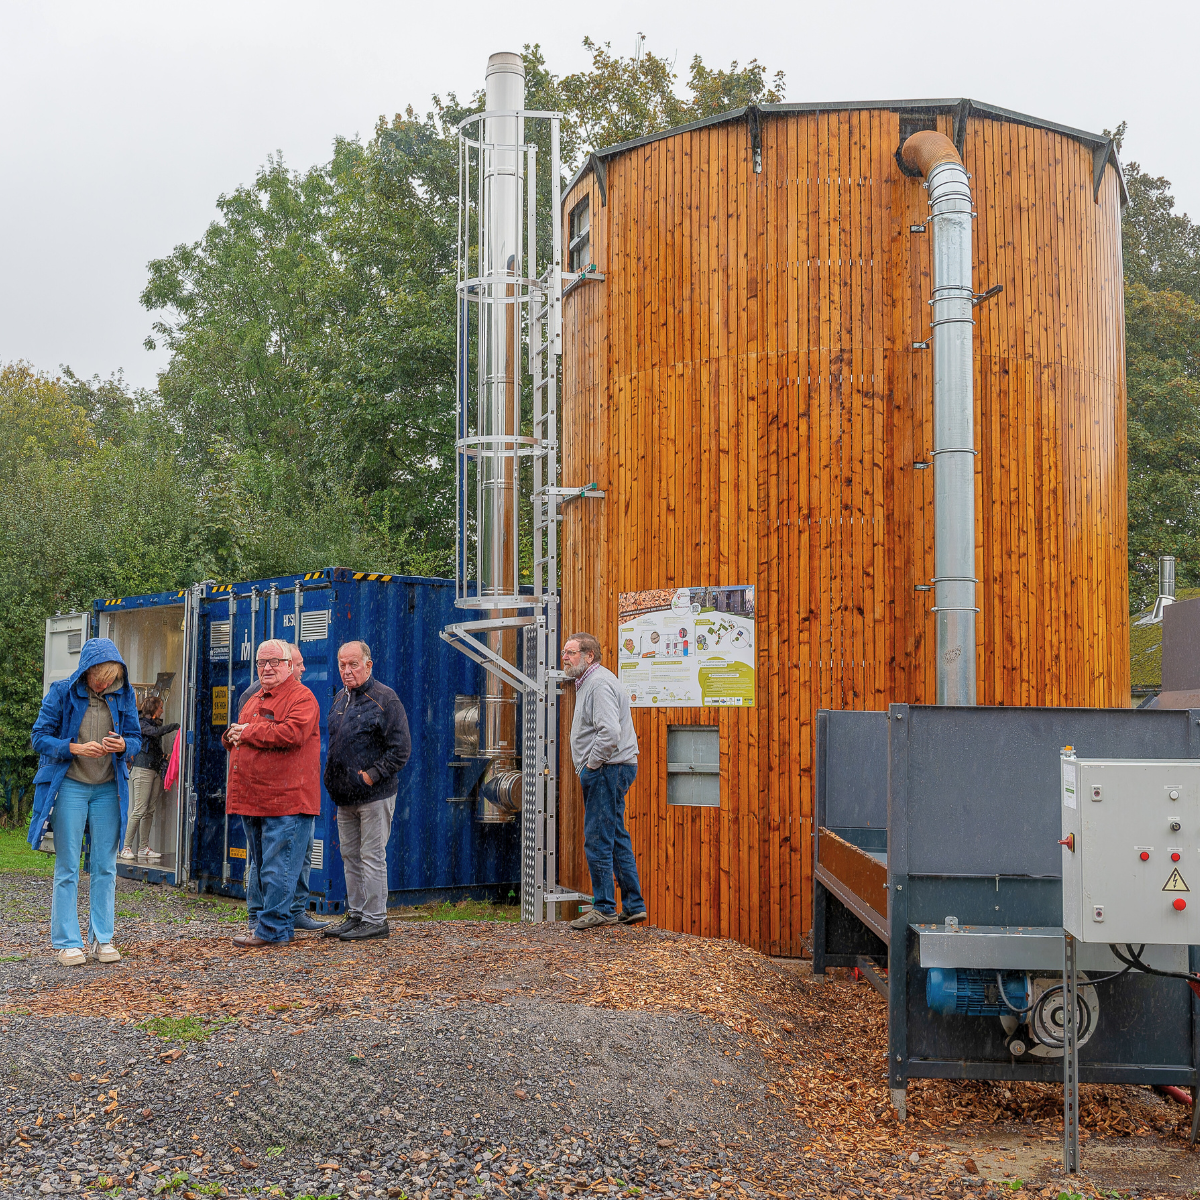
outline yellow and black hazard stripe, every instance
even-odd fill
[[[104,603],[105,607],[117,606],[124,603],[124,598],[117,598],[115,599],[107,599]]]
[[[353,578],[356,582],[364,580],[371,581],[387,582],[391,581],[393,576],[375,573],[354,573]]]
[[[308,573],[303,576],[304,580],[320,579],[325,577],[325,572],[323,571],[314,572]]]

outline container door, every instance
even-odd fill
[[[187,794],[183,779],[188,761],[188,725],[190,709],[189,678],[188,613],[196,602],[190,592],[174,592],[107,603],[98,613],[99,636],[112,639],[126,665],[127,676],[140,702],[156,695],[162,702],[164,724],[178,724],[180,729],[162,736],[161,743],[166,759],[156,785],[149,830],[142,829],[138,856],[134,861],[118,860],[118,874],[152,883],[179,884],[181,866],[179,848],[181,826],[186,823]],[[165,787],[166,766],[179,745],[179,772],[169,789]],[[142,848],[153,851],[153,858],[140,855]]]
[[[90,614],[83,613],[59,614],[46,620],[43,687],[44,697],[53,683],[70,677],[77,669],[82,645],[90,636]]]
[[[198,806],[196,782],[196,736],[201,588],[193,587],[187,592],[183,623],[183,659],[184,677],[182,691],[181,728],[178,736],[182,739],[180,764],[178,822],[176,833],[176,867],[175,884],[185,886],[191,877],[191,853]]]

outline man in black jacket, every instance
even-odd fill
[[[395,691],[373,678],[370,648],[363,641],[350,641],[338,650],[338,665],[344,688],[336,695],[328,716],[328,750],[323,783],[337,807],[338,832],[347,886],[347,915],[340,925],[327,927],[322,934],[348,940],[390,936],[386,907],[388,894],[386,849],[390,834],[397,793],[397,774],[411,756],[411,742],[406,713]]]

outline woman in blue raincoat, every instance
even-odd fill
[[[32,731],[32,743],[41,758],[35,780],[35,797],[28,838],[30,845],[37,849],[48,825],[53,829],[56,855],[51,920],[52,943],[63,966],[82,965],[89,956],[101,962],[118,962],[121,956],[112,943],[114,927],[116,861],[128,810],[128,763],[141,748],[140,725],[134,693],[116,645],[106,638],[84,642],[77,671],[68,679],[54,683],[46,695]],[[85,828],[90,832],[90,923],[86,954],[77,913],[78,878]]]

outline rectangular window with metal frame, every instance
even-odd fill
[[[589,197],[585,195],[571,210],[569,217],[569,271],[578,272],[591,265],[590,236],[590,208]]]
[[[705,806],[720,807],[721,800],[719,727],[715,725],[672,725],[668,727],[667,752],[667,803],[673,805]]]

